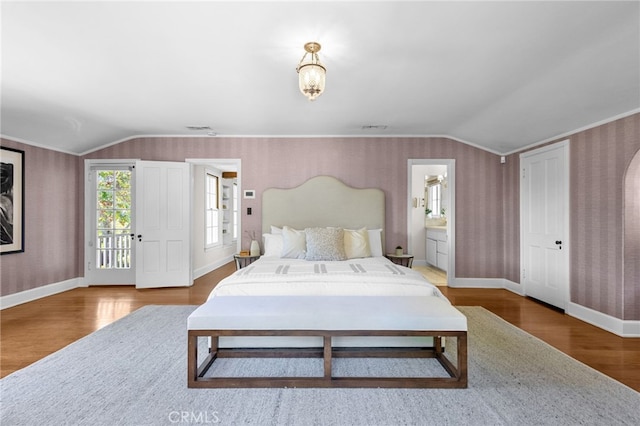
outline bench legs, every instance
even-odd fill
[[[467,331],[320,331],[300,330],[188,330],[188,388],[261,388],[276,387],[361,388],[370,387],[393,388],[466,388],[468,382],[467,359]],[[279,358],[294,357],[323,357],[324,371],[323,377],[203,377],[216,359],[223,357],[247,358],[252,357],[275,357]],[[334,377],[332,373],[332,359],[337,357],[385,357],[389,358],[410,357],[435,357],[451,377]],[[219,336],[323,336],[323,348],[277,348],[223,349],[218,347]],[[431,348],[338,348],[332,347],[332,336],[433,336],[435,345]],[[455,364],[445,355],[440,338],[448,336],[456,338],[457,359]],[[210,350],[206,357],[199,363],[197,351],[198,339],[204,337],[210,337]]]

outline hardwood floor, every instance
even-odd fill
[[[145,305],[154,304],[201,304],[219,281],[235,270],[234,263],[229,264],[195,281],[193,287],[138,290],[129,286],[114,286],[79,288],[0,311],[0,375],[3,377],[48,355]],[[546,342],[572,357],[590,366],[640,392],[640,338],[622,338],[552,309],[540,303],[514,294],[506,290],[488,289],[457,289],[438,287],[456,306],[482,306],[511,323]]]

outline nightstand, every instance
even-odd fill
[[[397,254],[392,253],[388,253],[384,256],[386,257],[394,263],[397,264],[407,267],[411,268],[412,266],[414,256],[409,254],[395,255]]]
[[[236,270],[242,269],[243,268],[249,265],[255,261],[260,258],[260,255],[255,256],[247,255],[235,254],[234,257],[235,262],[236,266]]]

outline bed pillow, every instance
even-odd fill
[[[370,249],[372,257],[383,257],[382,242],[382,229],[375,229],[373,230],[368,230],[369,242]]]
[[[305,259],[307,247],[306,246],[306,238],[304,230],[298,230],[285,226],[282,228],[283,246],[281,257],[286,258]]]
[[[273,234],[279,235],[282,234],[282,228],[281,228],[271,225],[270,228],[270,233]]]
[[[271,257],[275,257],[280,258],[282,254],[283,250],[283,237],[281,233],[276,235],[272,234],[263,234],[264,242],[264,256]]]
[[[366,228],[362,228],[358,230],[344,229],[344,245],[346,257],[349,259],[358,258],[365,258],[371,256],[371,251],[369,243],[369,235]]]
[[[305,228],[306,240],[306,260],[315,261],[339,261],[347,259],[344,247],[344,232],[342,228],[327,227],[327,228]]]

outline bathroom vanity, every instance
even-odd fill
[[[445,224],[441,226],[426,226],[426,263],[447,272],[448,258],[447,228]]]

